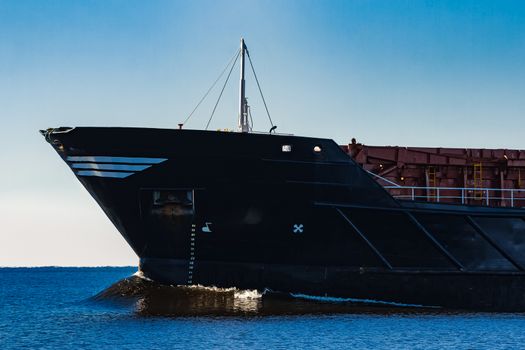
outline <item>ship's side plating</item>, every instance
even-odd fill
[[[140,258],[140,268],[149,277],[170,284],[211,284],[224,287],[256,288],[422,305],[505,310],[525,310],[525,210],[396,201],[331,140],[278,135],[132,128],[77,128],[48,131],[46,137],[99,204]]]

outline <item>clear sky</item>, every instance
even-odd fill
[[[187,116],[236,50],[241,36],[245,37],[273,119],[280,132],[327,137],[346,144],[353,136],[365,144],[456,147],[525,148],[525,2],[500,0],[428,1],[419,0],[271,1],[184,1],[84,0],[80,1],[0,0],[0,118],[3,128],[0,144],[0,265],[137,265],[136,256],[62,161],[36,131],[43,128],[61,126],[136,126],[173,128]],[[236,124],[237,75],[236,71],[210,128],[234,128]],[[248,81],[247,93],[258,130],[270,128],[252,79]],[[204,128],[218,93],[216,89],[188,123],[187,128]]]

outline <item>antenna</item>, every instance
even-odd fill
[[[240,57],[240,71],[239,106],[239,123],[238,127],[240,132],[250,132],[250,126],[248,116],[248,106],[247,101],[245,95],[245,54],[247,50],[245,43],[243,38],[241,38]]]

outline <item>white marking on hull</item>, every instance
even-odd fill
[[[70,163],[71,168],[75,171],[78,176],[88,176],[112,178],[125,178],[136,173],[137,172],[145,170],[156,164],[166,161],[166,158],[125,157],[99,156],[69,156],[65,159]],[[87,169],[85,170],[76,170],[78,169]]]
[[[86,169],[105,170],[128,171],[142,171],[152,166],[150,165],[136,165],[114,164],[107,164],[101,163],[103,164],[91,163],[73,163],[71,168],[80,169]]]
[[[166,158],[156,158],[134,157],[122,157],[100,156],[68,156],[66,161],[75,162],[91,162],[98,163],[96,162],[107,163],[117,163],[140,164],[157,164],[167,160]]]
[[[81,170],[83,171],[78,171],[77,174],[79,176],[89,176],[100,177],[119,178],[125,178],[129,176],[135,174],[132,172],[115,172],[99,171],[85,170]]]

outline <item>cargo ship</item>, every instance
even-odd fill
[[[329,139],[277,134],[274,127],[266,134],[251,131],[250,113],[245,94],[245,58],[250,56],[242,39],[241,46],[233,63],[240,61],[238,132],[191,130],[183,127],[167,129],[111,127],[64,127],[41,130],[43,135],[102,209],[140,259],[139,269],[146,277],[164,284],[232,287],[345,298],[399,305],[479,310],[525,311],[525,193],[522,177],[525,173],[525,150],[503,150],[366,146],[354,140],[348,145],[340,145]]]

